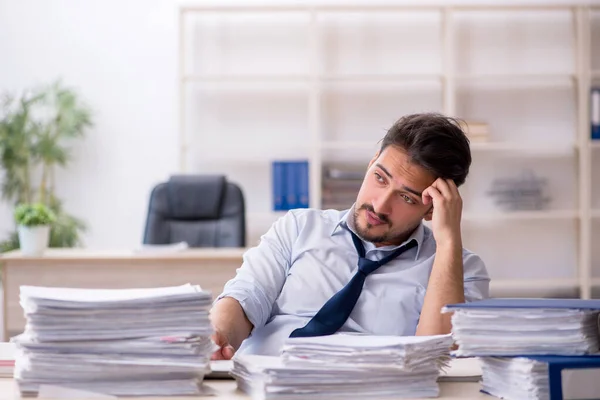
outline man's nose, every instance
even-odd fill
[[[375,213],[380,214],[388,215],[391,213],[392,205],[392,195],[389,191],[385,191],[375,198],[373,202],[373,206]]]

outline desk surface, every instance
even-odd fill
[[[444,382],[440,384],[441,391],[439,399],[454,400],[489,400],[493,398],[479,392],[480,387],[480,383],[470,383]],[[205,385],[213,389],[217,392],[217,396],[203,397],[196,397],[194,398],[229,400],[247,400],[250,398],[243,393],[237,391],[235,382],[231,380],[206,380]],[[21,399],[15,383],[12,379],[0,379],[0,400],[10,400]],[[149,400],[184,399],[192,399],[195,397],[173,397],[169,398],[163,397],[153,397]]]
[[[37,257],[23,256],[20,251],[16,250],[0,254],[0,262],[5,261],[9,261],[13,264],[20,262],[51,262],[78,261],[82,260],[89,261],[124,260],[142,260],[157,259],[166,260],[170,259],[183,260],[196,260],[200,259],[221,260],[240,260],[247,249],[245,248],[195,248],[179,251],[174,251],[170,252],[164,251],[104,250],[97,250],[81,248],[71,248],[67,249],[59,248],[50,248],[41,256]]]

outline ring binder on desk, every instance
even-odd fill
[[[533,357],[499,358],[487,357],[482,359],[483,377],[481,392],[504,398],[514,398],[518,394],[518,398],[547,398],[551,400],[588,400],[600,398],[600,356],[537,356]]]

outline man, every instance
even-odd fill
[[[429,335],[449,333],[451,329],[450,316],[439,312],[444,305],[488,297],[489,279],[482,259],[462,247],[461,228],[462,201],[457,187],[465,182],[471,162],[469,142],[455,120],[438,114],[416,114],[403,117],[392,126],[382,141],[380,149],[370,162],[355,203],[349,211],[304,209],[292,210],[278,220],[262,238],[258,246],[247,251],[235,278],[229,281],[211,310],[211,319],[216,332],[214,338],[220,349],[213,355],[213,359],[230,359],[236,351],[247,353],[277,355],[286,338],[293,336],[314,336],[342,332],[355,332],[386,335]],[[431,229],[423,225],[422,220],[431,221]]]

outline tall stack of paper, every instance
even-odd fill
[[[252,395],[254,399],[346,398],[423,397],[435,397],[440,393],[437,381],[440,370],[447,362],[452,341],[450,335],[411,337],[399,337],[337,334],[329,336],[305,338],[290,338],[283,347],[281,357],[235,356],[232,374],[236,379],[240,389]]]
[[[598,399],[600,395],[600,357],[586,356],[573,357],[559,356],[540,356],[536,357],[516,357],[512,358],[504,357],[484,357],[482,361],[483,380],[481,389],[488,394],[507,399],[540,400],[547,400],[551,398],[552,391],[550,382],[555,380],[562,381],[561,390],[562,399]]]
[[[591,301],[572,299],[487,299],[470,303],[447,306],[443,311],[453,312],[452,321],[454,339],[460,348],[455,352],[457,356],[482,356],[557,355],[572,355],[598,353],[599,349],[600,337],[598,329],[598,317],[600,313],[600,301]]]
[[[24,334],[12,339],[17,345],[15,376],[22,394],[37,393],[43,385],[58,386],[111,395],[190,395],[203,393],[201,383],[205,374],[209,372],[209,360],[215,346],[210,339],[212,330],[208,317],[211,294],[189,284],[183,286],[151,289],[103,290],[21,287],[20,300],[27,320]]]
[[[599,330],[600,300],[552,299],[488,299],[470,303],[447,306],[443,311],[452,313],[453,333],[459,349],[454,353],[458,356],[480,356],[482,364],[482,390],[500,398],[532,400],[597,399],[600,392],[600,335]]]
[[[0,345],[0,378],[13,377],[14,372],[15,356],[15,346],[13,343],[3,342]]]

